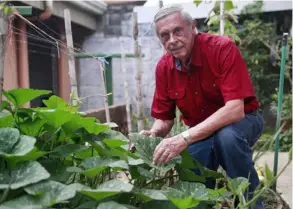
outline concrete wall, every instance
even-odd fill
[[[134,53],[132,34],[132,13],[134,5],[116,5],[108,5],[108,11],[101,23],[100,30],[90,36],[84,41],[83,50],[87,52],[108,53],[120,53],[120,37],[124,40],[125,45],[124,48],[127,53]],[[139,42],[145,55],[142,65],[143,102],[145,115],[149,116],[154,89],[155,77],[155,68],[158,61],[163,54],[163,50],[156,39],[153,34],[152,25],[143,23],[145,24],[139,24]],[[103,98],[96,94],[102,94],[101,79],[97,61],[93,59],[81,59],[79,62],[80,71],[79,75],[80,85],[80,93],[81,97],[88,97],[83,100],[81,108],[84,111],[103,107]],[[114,104],[125,104],[123,84],[123,75],[121,69],[121,60],[118,58],[113,58],[112,68],[113,74],[113,96]],[[129,94],[131,97],[131,102],[134,114],[136,111],[136,68],[134,58],[127,58],[126,69],[127,67],[127,80],[129,88]]]

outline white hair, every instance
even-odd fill
[[[170,5],[166,5],[159,9],[159,10],[156,14],[154,18],[154,21],[155,23],[164,18],[175,13],[180,12],[183,18],[191,24],[192,24],[193,19],[191,15],[186,11],[185,11],[181,5],[177,4],[172,4]]]
[[[191,26],[193,22],[193,18],[192,17],[188,12],[184,10],[182,6],[178,4],[173,4],[169,5],[166,5],[159,9],[159,10],[154,17],[154,18],[153,22],[156,23],[160,20],[168,16],[179,12],[184,20],[186,20],[190,25]],[[157,33],[157,29],[155,25],[155,29]],[[196,31],[197,33],[197,30]]]

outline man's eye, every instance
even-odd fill
[[[175,31],[176,34],[179,35],[183,32],[182,31],[181,28],[176,28]]]
[[[169,36],[167,35],[163,35],[162,38],[164,41],[168,40],[169,38]]]

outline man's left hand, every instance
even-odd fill
[[[177,135],[170,138],[163,139],[160,143],[156,148],[154,152],[153,160],[153,164],[158,165],[164,165],[166,164],[172,159],[176,156],[179,155],[182,151],[186,149],[188,145],[187,143],[181,135]]]

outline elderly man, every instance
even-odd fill
[[[259,181],[252,158],[251,146],[257,141],[263,131],[264,123],[263,116],[253,88],[245,62],[234,42],[226,37],[198,32],[191,16],[178,5],[164,6],[155,16],[154,20],[157,36],[167,52],[159,61],[156,68],[156,85],[151,112],[151,116],[156,119],[151,129],[142,131],[141,134],[152,136],[165,137],[170,131],[174,123],[176,105],[182,113],[183,120],[190,129],[170,138],[164,138],[155,151],[153,159],[154,163],[159,165],[165,164],[186,149],[190,152],[193,158],[209,169],[216,170],[221,165],[225,170],[230,178],[243,177],[249,178],[250,184],[250,192],[253,192],[258,185]],[[262,202],[258,201],[255,209],[263,209]],[[207,182],[207,187],[212,187],[211,182]]]

